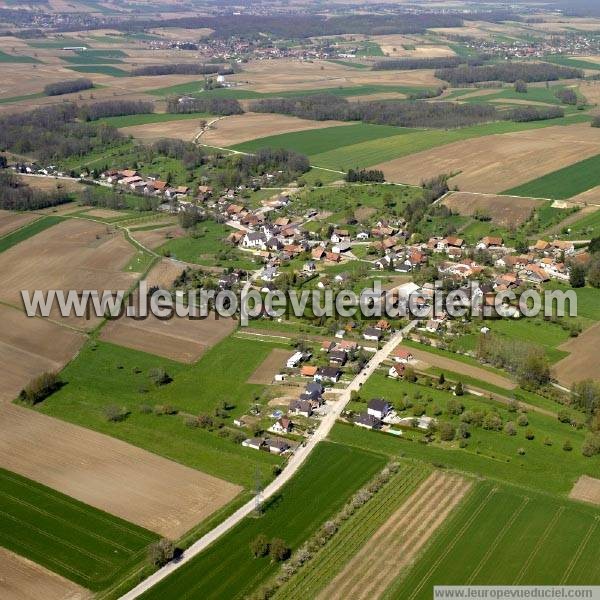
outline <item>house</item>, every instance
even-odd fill
[[[329,262],[339,263],[341,260],[341,255],[338,253],[330,252],[326,252],[325,257],[325,259]]]
[[[371,327],[367,327],[363,332],[363,338],[366,340],[375,341],[379,341],[385,336],[381,330]]]
[[[368,232],[366,231],[360,231],[356,236],[357,240],[363,241],[368,240],[370,236]]]
[[[307,418],[311,416],[313,412],[313,403],[309,400],[299,400],[292,400],[289,405],[289,412],[293,414],[300,415],[307,417]]]
[[[338,229],[334,229],[332,234],[330,240],[333,244],[337,244],[341,242],[345,242],[350,240],[350,235],[348,230]]]
[[[319,382],[323,381],[327,382],[336,383],[338,382],[341,376],[341,371],[336,367],[324,367],[318,369],[314,377],[314,380]]]
[[[298,351],[299,352],[296,352],[288,359],[286,364],[287,368],[295,368],[299,365],[303,358],[303,353]]]
[[[404,376],[404,372],[405,368],[404,364],[396,364],[398,365],[393,365],[388,371],[388,377],[396,379],[401,378]]]
[[[328,353],[336,347],[336,346],[335,342],[326,340],[322,342],[321,351]]]
[[[373,416],[380,420],[382,420],[388,415],[391,410],[391,406],[388,402],[381,398],[376,398],[371,400],[370,400],[367,406],[367,410],[368,414]]]
[[[485,249],[490,250],[499,249],[503,247],[503,238],[498,236],[486,236],[480,240],[476,247],[478,249]]]
[[[413,355],[411,351],[404,348],[396,348],[392,355],[395,362],[400,363],[407,364],[413,359]]]
[[[266,243],[267,239],[264,233],[258,232],[247,232],[242,241],[242,246],[246,248],[253,248],[266,249]]]
[[[317,271],[316,265],[314,261],[307,261],[303,266],[303,272],[308,273],[313,273]]]
[[[437,333],[439,330],[441,326],[441,321],[434,319],[432,319],[427,322],[425,329],[429,332],[432,333]]]
[[[242,446],[257,450],[261,450],[266,448],[265,444],[265,440],[261,438],[250,438],[242,441]]]
[[[311,253],[311,256],[313,260],[321,260],[325,258],[326,254],[326,250],[322,246],[318,246],[318,247],[313,249]]]
[[[333,253],[340,254],[350,251],[352,247],[350,243],[351,242],[343,241],[333,245],[332,250]]]
[[[280,438],[271,438],[266,440],[265,444],[269,451],[274,454],[281,454],[285,452],[290,449],[290,445],[287,441]]]
[[[262,280],[267,282],[271,282],[279,276],[279,273],[277,267],[269,266],[263,269],[260,276]]]
[[[372,430],[377,429],[381,429],[382,425],[382,421],[370,414],[366,413],[361,413],[354,418],[354,424],[360,427]]]
[[[318,368],[318,367],[314,366],[306,365],[302,367],[300,371],[300,375],[306,377],[314,377],[317,372]]]
[[[316,399],[320,397],[324,392],[324,386],[317,382],[311,382],[306,385],[305,390],[305,394],[311,395],[311,399]]]
[[[271,431],[282,434],[285,433],[290,433],[293,428],[293,424],[291,420],[287,417],[282,417],[275,422],[271,428]]]
[[[347,359],[347,353],[343,350],[336,350],[329,353],[329,359],[330,363],[334,363],[340,366],[345,366]]]

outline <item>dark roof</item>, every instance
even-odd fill
[[[311,394],[311,395],[315,393],[320,396],[321,395],[322,395],[324,391],[324,387],[318,382],[310,382],[305,386],[306,393]]]
[[[370,400],[368,404],[368,408],[382,412],[386,412],[390,406],[388,402],[381,398],[375,398]]]
[[[269,447],[274,447],[283,450],[290,448],[290,446],[285,440],[272,438],[265,441]]]
[[[381,427],[382,423],[379,419],[367,413],[361,413],[355,417],[354,422],[360,424],[365,425],[371,427],[377,428]]]
[[[343,350],[337,350],[335,351],[331,351],[329,354],[329,360],[332,361],[343,363],[345,363],[347,359],[347,355],[345,351]]]
[[[373,337],[377,337],[379,340],[382,336],[383,338],[383,334],[380,330],[370,327],[369,327],[364,330],[363,335]]]
[[[334,367],[322,367],[324,368],[320,368],[317,372],[318,375],[329,378],[336,378],[340,375],[340,371],[338,368]]]

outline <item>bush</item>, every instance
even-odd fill
[[[440,439],[443,441],[450,441],[454,440],[456,434],[456,430],[452,424],[448,422],[444,422],[439,425]]]
[[[527,416],[525,413],[521,413],[518,418],[517,420],[517,424],[522,427],[528,426],[529,422]]]
[[[563,450],[568,452],[572,451],[573,447],[571,442],[569,441],[571,440],[566,440],[563,445]]]
[[[109,405],[104,408],[104,415],[106,419],[110,422],[120,422],[125,420],[129,414],[128,409],[124,407],[120,407],[116,405]]]
[[[259,534],[258,536],[253,539],[250,543],[250,549],[251,553],[254,558],[258,558],[266,556],[269,552],[269,542],[267,537],[263,534]]]
[[[531,441],[532,440],[535,438],[535,435],[533,431],[531,430],[527,430],[525,434],[526,439]]]
[[[153,382],[157,386],[162,386],[169,383],[173,380],[166,371],[162,368],[154,368],[149,371],[148,376]]]
[[[175,548],[172,542],[165,538],[163,538],[149,546],[149,560],[151,564],[156,567],[161,567],[165,565],[173,559],[175,552]]]
[[[514,422],[510,421],[508,422],[507,422],[504,428],[504,432],[508,435],[510,436],[514,436],[517,434],[517,430],[515,425]]]
[[[25,403],[33,406],[34,405],[40,403],[60,388],[62,383],[57,374],[46,372],[32,380],[19,394],[19,399]]]
[[[269,548],[269,553],[273,562],[281,562],[288,559],[291,553],[291,550],[282,539],[278,538],[274,538],[270,543]]]

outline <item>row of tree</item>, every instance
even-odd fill
[[[77,78],[79,79],[61,81],[47,84],[44,88],[44,94],[48,96],[54,96],[78,92],[89,89],[92,89],[94,86],[93,82],[87,78]]]
[[[217,115],[226,116],[241,114],[244,112],[239,102],[235,99],[219,98],[192,98],[168,97],[166,101],[168,113],[183,114],[199,112],[204,112]]]
[[[154,104],[151,102],[131,100],[109,100],[80,106],[78,113],[78,117],[84,121],[93,121],[103,118],[128,115],[154,113]]]
[[[536,63],[509,62],[482,66],[461,66],[450,68],[440,69],[435,72],[436,77],[448,82],[455,87],[481,82],[496,81],[514,83],[518,81],[531,82],[556,81],[562,79],[573,79],[584,78],[583,70],[546,63]]]
[[[349,169],[346,176],[346,182],[357,182],[364,183],[371,182],[380,183],[385,181],[383,171],[374,169]]]
[[[506,119],[516,122],[526,122],[547,120],[564,117],[564,110],[558,107],[521,106],[510,110],[504,115]]]
[[[459,56],[449,56],[447,57],[421,58],[404,58],[378,61],[373,64],[372,70],[407,70],[430,69],[440,69],[456,67],[460,65],[478,66],[484,63],[483,59],[478,57],[466,59]]]
[[[310,170],[310,162],[306,156],[287,149],[280,149],[264,148],[251,155],[243,155],[238,157],[237,167],[242,175],[247,177],[258,176],[268,173],[277,173],[281,171],[286,180],[290,181]]]
[[[48,192],[34,189],[24,183],[11,171],[0,171],[0,209],[21,211],[30,210],[38,210],[62,204],[71,201],[70,195],[59,189],[52,192]]]
[[[168,63],[170,64],[149,65],[136,68],[131,70],[130,76],[156,76],[176,74],[188,75],[203,75],[214,74],[222,72],[224,68],[222,64],[176,63]]]

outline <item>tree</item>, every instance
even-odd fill
[[[250,543],[250,550],[254,558],[258,558],[266,556],[269,552],[269,542],[267,537],[263,534],[258,534]]]
[[[270,554],[273,562],[281,562],[289,558],[291,551],[285,542],[285,541],[279,538],[274,538],[270,544]]]
[[[445,376],[443,372],[441,373],[440,374],[439,379],[438,381],[439,385],[443,385],[445,382]]]
[[[536,348],[530,348],[524,360],[519,369],[519,381],[522,386],[526,388],[538,388],[550,381],[550,369],[548,360],[543,350]]]
[[[563,446],[563,450],[568,452],[572,451],[573,447],[571,442],[567,439],[564,443]]]
[[[439,427],[440,437],[441,441],[450,441],[454,440],[456,433],[455,427],[451,423],[447,422],[442,422]]]
[[[29,405],[35,405],[44,400],[60,388],[62,383],[57,374],[46,372],[32,380],[19,394],[19,399]]]
[[[464,395],[464,391],[462,382],[459,381],[455,386],[454,393],[457,396],[462,396]]]
[[[514,85],[515,92],[520,93],[527,93],[528,91],[528,87],[526,82],[522,80],[517,80]]]
[[[596,433],[587,436],[582,447],[582,452],[584,456],[589,457],[594,456],[600,453],[600,434]]]
[[[569,281],[572,288],[580,288],[585,287],[586,282],[585,275],[585,270],[583,266],[579,265],[573,265],[570,269],[569,277]]]
[[[407,381],[411,383],[415,383],[417,381],[417,377],[413,367],[406,367],[405,371],[404,372],[404,377],[405,381]]]
[[[517,424],[522,427],[528,426],[529,422],[527,416],[525,413],[521,413],[518,418],[517,420]]]
[[[169,383],[173,380],[167,372],[166,372],[164,368],[158,367],[160,368],[154,368],[150,370],[148,374],[149,378],[153,381],[156,386],[162,386]]]
[[[161,567],[171,561],[175,553],[175,549],[173,543],[169,540],[165,538],[161,538],[160,540],[152,544],[149,548],[149,559],[151,564],[157,567]]]
[[[595,253],[590,261],[588,268],[588,281],[590,285],[596,288],[600,288],[600,253]]]
[[[514,422],[510,421],[508,421],[504,427],[504,431],[507,435],[511,436],[515,436],[517,432],[516,426],[515,426]]]

